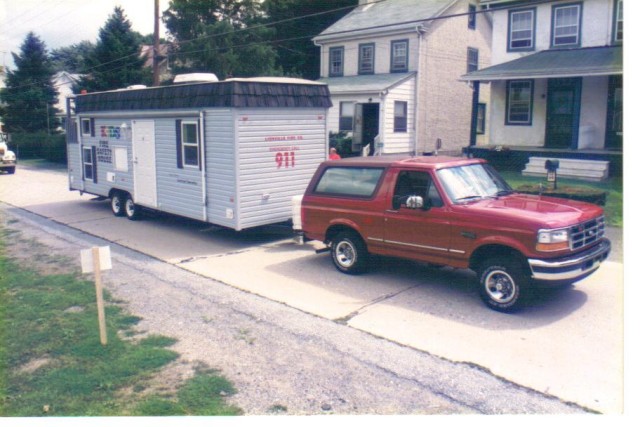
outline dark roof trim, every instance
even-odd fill
[[[623,74],[622,51],[622,46],[606,46],[600,47],[569,49],[554,49],[542,51],[507,62],[488,67],[462,76],[461,81],[495,81],[513,79],[528,79],[601,76]]]
[[[76,95],[76,113],[112,111],[125,111],[187,109],[218,108],[308,108],[313,107],[328,108],[332,106],[328,86],[315,83],[303,84],[249,81],[221,81],[223,82],[178,85],[139,89],[113,91]]]

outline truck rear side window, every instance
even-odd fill
[[[314,190],[316,194],[325,194],[343,196],[349,196],[367,198],[373,195],[384,170],[383,168],[347,167],[330,167],[325,170]]]

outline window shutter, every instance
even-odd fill
[[[181,129],[181,125],[182,121],[180,120],[176,120],[176,147],[177,163],[177,167],[180,169],[184,168],[183,167],[182,150]]]
[[[90,133],[91,137],[95,137],[95,120],[96,119],[92,118],[90,120]]]
[[[97,148],[96,146],[92,146],[92,153],[93,173],[93,182],[96,183],[98,182],[97,173],[98,173],[97,168]],[[92,128],[93,130],[93,125]]]

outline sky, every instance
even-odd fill
[[[153,33],[154,0],[0,0],[0,65],[14,68],[11,52],[19,54],[21,46],[29,32],[33,31],[45,44],[48,50],[69,46],[86,40],[96,43],[99,29],[103,27],[116,6],[121,6],[132,25],[132,29],[144,35]],[[160,13],[168,8],[169,0],[160,0]],[[165,35],[165,29],[161,22],[160,33],[161,38]]]

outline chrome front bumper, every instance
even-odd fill
[[[532,273],[533,280],[550,281],[567,281],[585,277],[595,271],[599,266],[608,256],[610,252],[611,244],[609,240],[604,238],[600,243],[584,252],[566,257],[548,260],[532,259],[528,260]]]

